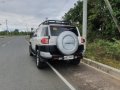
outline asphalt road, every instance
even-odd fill
[[[54,73],[50,67],[48,67],[42,70],[38,70],[36,67],[35,63],[35,59],[29,56],[28,49],[28,45],[26,41],[25,37],[8,37],[0,39],[0,90],[70,90],[66,84]],[[56,62],[51,64],[59,71],[77,90],[120,90],[120,81],[113,78],[112,77],[105,74],[90,67],[86,65],[81,63],[79,66],[73,66],[65,62]]]

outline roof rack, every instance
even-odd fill
[[[43,25],[56,24],[69,25],[71,25],[71,23],[67,21],[54,20],[47,20],[43,22],[42,22],[39,26],[42,24]]]

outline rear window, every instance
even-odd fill
[[[48,36],[48,27],[43,27],[42,29],[41,36]]]
[[[76,27],[72,27],[64,26],[50,26],[51,35],[53,36],[57,36],[61,33],[65,31],[70,31],[74,33],[74,34],[78,36],[78,33]]]

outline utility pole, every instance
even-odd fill
[[[8,27],[8,20],[6,18],[6,30],[8,35],[8,30],[9,32]]]
[[[26,30],[27,34],[26,32],[27,36],[29,32],[28,24],[27,23],[25,24]]]
[[[34,28],[32,26],[30,34],[32,34],[34,32]]]
[[[87,0],[83,0],[83,23],[82,32],[82,36],[85,40],[84,49],[86,50],[87,37],[87,3],[88,1]]]
[[[2,25],[0,22],[0,27]]]
[[[112,7],[109,1],[110,0],[104,0],[107,7],[111,15],[116,26],[120,33],[120,27],[118,23],[117,19],[114,14]]]
[[[8,20],[6,20],[6,29],[8,32]]]

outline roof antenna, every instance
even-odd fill
[[[47,22],[48,18],[48,17],[46,17],[45,19]]]

